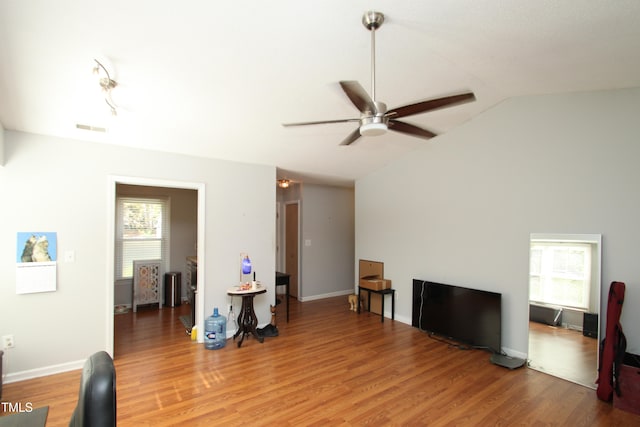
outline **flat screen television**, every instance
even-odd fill
[[[413,279],[413,300],[412,325],[432,334],[475,348],[485,349],[494,353],[501,353],[501,294],[497,293],[421,280]]]

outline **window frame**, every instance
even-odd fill
[[[592,273],[592,245],[588,242],[556,241],[530,241],[530,261],[529,278],[530,300],[534,302],[584,311],[588,311],[590,306]],[[569,251],[582,253],[583,261],[581,265],[581,272],[563,270],[559,271],[556,264],[558,253]],[[557,282],[572,282],[581,282],[581,301],[573,300],[558,295],[558,286],[567,287]],[[534,260],[534,252],[540,252],[539,260]],[[534,266],[534,261],[539,261],[537,272]],[[534,297],[535,287],[539,288],[539,293]],[[537,287],[533,282],[537,278]]]
[[[161,196],[140,196],[122,195],[116,197],[116,217],[114,255],[115,253],[114,272],[114,276],[115,280],[133,280],[133,260],[142,259],[161,259],[164,271],[168,271],[170,250],[170,198]],[[161,235],[147,238],[143,237],[129,238],[124,237],[124,205],[128,203],[160,204],[161,208]],[[160,257],[144,255],[127,260],[125,245],[127,241],[131,242],[160,241]],[[125,264],[130,262],[130,266],[131,276],[125,276],[126,267]]]

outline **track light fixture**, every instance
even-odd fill
[[[93,73],[99,77],[99,84],[104,94],[104,98],[106,103],[109,107],[113,116],[117,116],[117,107],[113,101],[111,97],[111,90],[115,88],[118,83],[112,79],[108,71],[103,64],[96,59],[94,60],[96,64],[93,69]]]

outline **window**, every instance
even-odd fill
[[[532,240],[530,250],[530,297],[532,301],[562,306],[588,310],[589,304],[591,281],[591,245],[587,243],[540,242]]]
[[[145,198],[117,197],[116,210],[117,220],[115,242],[115,279],[133,278],[133,260],[163,259],[164,270],[168,271],[167,267],[169,262],[169,199],[155,198]]]

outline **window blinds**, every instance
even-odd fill
[[[168,271],[169,259],[169,200],[165,198],[151,198],[117,197],[116,206],[115,266],[115,280],[133,278],[133,260],[145,260],[162,259],[164,271]]]

